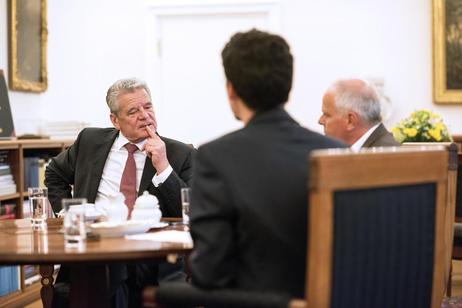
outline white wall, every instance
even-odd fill
[[[431,0],[374,0],[333,0],[311,1],[283,0],[283,32],[292,45],[296,59],[296,77],[289,108],[301,122],[314,129],[320,127],[316,124],[319,113],[319,106],[323,92],[332,81],[340,77],[358,76],[365,78],[383,78],[385,82],[385,93],[392,100],[393,113],[386,123],[389,127],[416,109],[429,108],[442,115],[453,134],[462,132],[462,122],[459,118],[462,114],[462,105],[436,105],[432,103],[431,14]]]
[[[48,90],[41,94],[9,91],[10,101],[17,133],[21,134],[21,128],[26,126],[25,122],[39,125],[41,121],[74,120],[87,122],[95,126],[109,126],[110,124],[105,98],[107,88],[117,79],[132,76],[145,77],[145,57],[144,6],[142,1],[107,0],[103,1],[82,0],[66,1],[48,0]],[[7,0],[0,0],[0,68],[7,69]]]
[[[315,130],[320,130],[317,120],[319,116],[322,94],[332,81],[340,77],[384,78],[385,92],[392,100],[393,114],[386,123],[389,127],[417,108],[429,108],[442,115],[453,134],[462,134],[462,121],[458,120],[462,114],[462,105],[436,105],[432,103],[431,18],[431,0],[329,0],[317,1],[281,0],[281,25],[282,33],[290,43],[296,60],[294,86],[288,109],[301,123]],[[49,89],[43,94],[10,92],[10,100],[17,131],[21,133],[25,122],[29,123],[62,119],[84,121],[96,126],[110,126],[105,99],[105,91],[112,82],[119,78],[131,76],[146,78],[146,58],[148,54],[146,42],[144,1],[112,0],[70,0],[66,1],[48,0],[48,59]],[[0,0],[0,68],[7,70],[7,35],[6,0]],[[179,115],[175,122],[194,121],[185,115]],[[195,139],[195,132],[191,130],[191,140]]]

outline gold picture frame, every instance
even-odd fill
[[[12,90],[36,92],[44,92],[47,88],[48,84],[47,73],[47,4],[46,0],[29,0],[25,1],[17,0],[9,0],[8,20],[9,30],[9,85]]]
[[[462,52],[462,33],[459,29],[462,24],[462,14],[458,13],[462,10],[462,3],[458,0],[433,0],[433,97],[435,103],[462,103],[462,59],[457,57],[457,53]]]

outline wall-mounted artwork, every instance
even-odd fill
[[[462,1],[458,0],[433,0],[433,91],[435,103],[462,103]]]
[[[47,88],[47,65],[46,61],[47,41],[47,5],[46,0],[9,0],[9,10],[8,19],[9,29],[9,85],[12,90],[39,92],[44,92]]]

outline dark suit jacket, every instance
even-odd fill
[[[362,147],[366,148],[370,147],[391,146],[400,146],[400,143],[395,140],[393,136],[385,127],[382,123],[381,123],[365,142]]]
[[[61,198],[71,198],[71,184],[74,188],[73,197],[78,198],[87,198],[89,203],[94,203],[105,163],[110,150],[115,139],[118,135],[119,131],[113,128],[87,128],[82,130],[74,144],[56,157],[52,159],[46,170],[45,184],[48,188],[49,199],[54,211],[61,211]],[[166,216],[181,217],[180,187],[189,186],[192,177],[191,158],[194,149],[190,146],[168,138],[160,137],[166,144],[167,156],[173,171],[164,183],[157,187],[152,184],[152,179],[156,172],[150,159],[146,159],[138,194],[139,196],[146,190],[158,198],[160,207],[164,217]]]
[[[107,157],[115,139],[118,135],[119,131],[113,128],[87,128],[82,130],[73,145],[52,159],[46,170],[45,184],[48,188],[49,199],[54,211],[59,211],[61,207],[61,198],[71,198],[71,185],[73,185],[73,197],[78,198],[87,198],[88,202],[93,203],[96,197],[103,170]],[[193,152],[195,151],[193,147],[171,139],[161,137],[166,146],[167,156],[173,171],[164,183],[157,187],[152,184],[152,179],[156,172],[150,159],[146,159],[138,194],[142,194],[146,190],[157,197],[163,216],[181,217],[181,206],[180,187],[189,186],[192,176],[192,170],[191,165]],[[110,295],[117,291],[120,282],[125,280],[129,276],[124,265],[114,264],[110,266],[109,274],[110,280]],[[63,264],[58,275],[57,282],[69,281],[69,269]],[[121,302],[127,300],[123,297]]]
[[[307,183],[309,171],[308,156],[311,150],[323,148],[344,147],[341,143],[301,127],[281,107],[255,115],[246,127],[204,145],[199,148],[194,164],[194,179],[192,187],[192,196],[190,222],[191,233],[194,241],[194,250],[190,258],[190,265],[193,283],[201,287],[210,288],[228,287],[249,290],[274,290],[301,297],[304,293],[307,236]]]

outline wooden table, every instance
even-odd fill
[[[40,270],[42,286],[41,295],[44,307],[51,307],[53,292],[53,264],[68,264],[71,270],[70,301],[70,307],[109,307],[107,288],[108,284],[104,264],[121,262],[122,263],[147,260],[171,258],[189,253],[192,248],[192,244],[173,243],[135,240],[128,240],[122,237],[118,238],[103,238],[96,240],[87,240],[86,245],[81,249],[70,249],[65,247],[63,235],[60,231],[62,223],[62,219],[48,219],[48,228],[44,231],[33,231],[27,218],[14,220],[0,221],[0,264],[7,265],[13,265],[36,264],[40,265]],[[184,230],[183,226],[177,225],[162,229]]]

